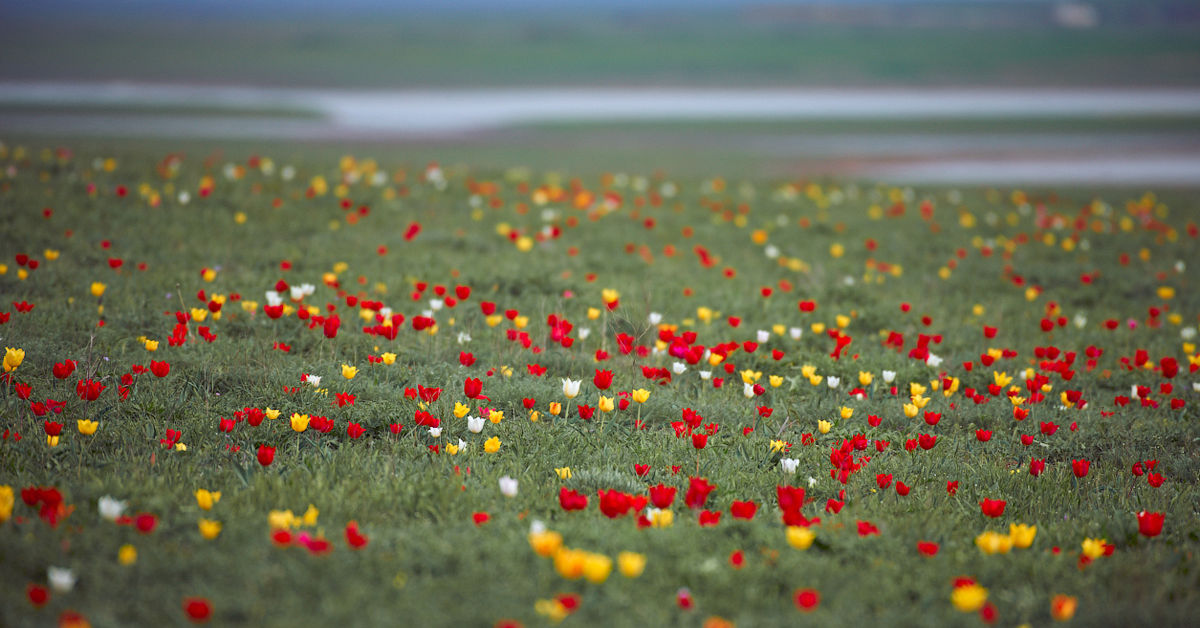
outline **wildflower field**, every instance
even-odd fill
[[[551,172],[430,164],[419,155],[388,159],[194,153],[7,144],[0,148],[0,341],[5,349],[0,438],[0,625],[548,625],[751,626],[811,623],[850,625],[1190,624],[1200,606],[1198,444],[1200,294],[1194,286],[1200,206],[1194,197],[1113,190],[915,189],[860,183],[681,177],[665,172]]]

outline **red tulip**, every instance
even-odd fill
[[[1154,537],[1159,535],[1162,531],[1165,515],[1160,512],[1153,512],[1141,511],[1136,514],[1140,534],[1147,537]]]
[[[976,432],[976,437],[978,441],[983,442],[987,442],[991,439],[992,435],[992,431],[988,430],[978,429]]]
[[[612,382],[613,374],[611,370],[604,370],[596,369],[593,382],[596,387],[601,390],[606,390],[611,386]]]
[[[1072,460],[1072,468],[1074,475],[1078,478],[1083,478],[1088,474],[1090,467],[1090,461],[1086,460]]]
[[[652,486],[648,489],[651,502],[656,508],[663,509],[669,508],[673,502],[677,492],[676,486],[667,486],[661,483],[656,486]]]
[[[1029,472],[1032,476],[1037,477],[1044,472],[1046,464],[1046,460],[1031,459]]]
[[[897,481],[895,485],[896,492],[900,496],[907,496],[910,492],[910,487],[902,482]]]
[[[26,589],[27,596],[30,602],[34,607],[39,608],[45,605],[48,601],[50,597],[50,591],[45,587],[31,582]]]
[[[353,549],[360,549],[366,546],[369,541],[367,537],[359,532],[358,526],[357,522],[353,520],[347,523],[345,530],[345,535],[348,545]]]
[[[561,487],[559,498],[561,508],[568,511],[577,510],[582,510],[587,507],[588,501],[586,496],[576,491]]]
[[[939,547],[937,543],[925,541],[919,541],[917,544],[917,548],[920,553],[926,556],[930,556],[931,557],[937,554]]]
[[[732,502],[730,509],[731,516],[735,518],[748,520],[753,519],[756,513],[758,505],[752,501],[735,501]]]
[[[358,423],[350,422],[347,428],[347,435],[352,439],[358,439],[365,433],[365,429]]]
[[[257,453],[257,458],[261,466],[269,466],[273,462],[275,454],[275,448],[263,444],[259,446]]]
[[[701,478],[689,477],[689,487],[684,499],[686,505],[690,508],[694,509],[701,508],[707,500],[710,494],[716,489],[716,485],[710,484],[706,478]]]
[[[64,362],[55,364],[52,370],[55,378],[60,379],[64,379],[70,376],[76,368],[77,364],[75,360],[67,360]]]
[[[464,382],[464,395],[469,399],[475,399],[479,397],[482,391],[482,383],[480,379],[476,378],[466,378]]]
[[[692,436],[692,444],[695,449],[702,449],[706,447],[708,435],[707,434],[701,433],[693,433]]]
[[[598,490],[599,502],[599,507],[602,513],[606,516],[613,519],[626,515],[632,507],[631,496],[614,489]]]
[[[201,597],[191,597],[184,599],[183,604],[184,611],[188,616],[189,620],[195,623],[203,623],[209,620],[211,616],[212,610],[210,602],[206,599]]]
[[[718,511],[702,510],[698,516],[699,525],[706,527],[718,525],[722,512]]]
[[[814,610],[819,606],[820,600],[819,591],[809,588],[797,590],[794,594],[794,602],[798,609],[803,612],[810,612]]]
[[[1006,501],[1002,500],[994,500],[989,498],[985,498],[980,503],[982,513],[986,516],[996,518],[1002,515],[1006,506]]]
[[[167,376],[170,371],[170,365],[168,362],[162,361],[151,360],[150,365],[150,371],[157,377],[161,378]]]
[[[156,528],[158,520],[156,516],[150,513],[140,513],[134,517],[134,526],[141,534],[150,534]]]

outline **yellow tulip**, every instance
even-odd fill
[[[202,518],[198,522],[198,527],[201,534],[206,540],[213,540],[219,535],[222,529],[222,525],[221,522]]]
[[[59,436],[53,436],[47,435],[47,445],[52,448],[58,446],[60,438]]]
[[[601,395],[598,401],[598,409],[602,412],[607,413],[613,411],[615,407],[614,401],[612,397],[608,397]]]
[[[3,362],[3,368],[6,373],[14,370],[22,364],[25,356],[25,351],[19,348],[15,349],[6,347]]]
[[[15,501],[13,488],[8,485],[0,485],[0,523],[7,521],[11,516],[12,511]]]
[[[459,402],[455,402],[453,413],[456,418],[461,418],[465,416],[470,413],[470,407]]]
[[[531,422],[538,422],[540,418],[540,413],[534,409],[530,414],[529,418]]]
[[[314,505],[310,504],[301,518],[305,526],[316,526],[319,515],[319,511]]]
[[[832,426],[831,422],[823,420],[818,420],[818,429],[821,434],[826,434],[830,431]]]
[[[639,576],[643,573],[646,563],[646,555],[638,553],[625,551],[619,553],[617,559],[619,570],[624,577],[631,578],[635,578]]]
[[[771,387],[778,388],[783,384],[784,380],[783,376],[775,375],[771,375],[768,379]]]
[[[451,456],[456,455],[459,451],[459,447],[455,444],[448,443],[443,448],[444,452]]]
[[[501,440],[497,437],[493,436],[487,440],[484,444],[484,448],[485,452],[490,453],[494,453],[498,452],[501,446]]]
[[[550,402],[549,407],[549,413],[554,416],[558,416],[562,409],[561,403],[557,402]]]
[[[305,414],[293,413],[290,418],[290,424],[292,429],[296,432],[303,432],[307,430],[310,419],[309,415]]]
[[[1102,539],[1097,539],[1087,538],[1082,543],[1082,553],[1089,558],[1094,560],[1104,555],[1105,553],[1106,540]]]
[[[802,526],[788,526],[786,530],[786,535],[787,543],[792,547],[799,550],[807,550],[812,544],[816,535],[810,528]]]
[[[585,551],[562,547],[554,556],[554,567],[561,577],[571,580],[579,579],[584,574],[584,565],[587,555]]]
[[[840,415],[842,419],[850,419],[854,411],[852,407],[843,406],[840,409]]]
[[[77,422],[77,427],[80,434],[85,435],[93,435],[98,428],[99,423],[93,420],[79,419]]]
[[[543,531],[541,532],[531,532],[528,537],[531,548],[540,556],[548,558],[554,556],[562,546],[562,534],[552,531]]]
[[[589,307],[587,311],[587,318],[590,320],[595,320],[599,318],[601,311],[597,308],[593,307]]]
[[[211,491],[204,489],[197,489],[194,494],[198,505],[201,509],[206,511],[211,509],[215,503],[219,502],[222,493],[218,491]]]
[[[341,369],[342,376],[346,379],[353,379],[357,374],[358,370],[356,367],[345,364],[342,364]]]
[[[103,295],[106,289],[106,284],[99,282],[93,282],[90,287],[90,291],[93,297],[99,298]]]
[[[268,408],[265,409],[264,413],[267,419],[272,420],[277,419],[280,415],[282,411],[275,409]]]
[[[873,381],[874,375],[870,372],[860,371],[858,375],[858,380],[861,386],[869,386]]]
[[[1073,618],[1077,609],[1078,599],[1073,596],[1069,596],[1062,594],[1056,594],[1051,601],[1051,614],[1053,619],[1057,621],[1067,621]]]
[[[650,391],[643,389],[634,389],[631,394],[632,400],[640,404],[645,403],[648,399],[650,395]]]
[[[202,308],[197,308],[193,307],[190,310],[191,319],[196,322],[203,322],[207,317],[209,313],[209,310]]]
[[[1010,536],[991,531],[987,531],[975,537],[975,543],[980,550],[986,554],[990,555],[997,554],[1005,554],[1009,552],[1013,546],[1013,542]]]
[[[606,555],[594,553],[588,553],[584,559],[583,564],[583,569],[584,577],[590,582],[597,584],[601,584],[606,581],[612,570],[613,564],[613,560]]]
[[[495,410],[490,410],[488,418],[490,422],[494,424],[498,424],[504,419],[504,415],[503,411]]]
[[[397,358],[397,354],[390,352],[386,352],[380,355],[382,360],[385,365],[393,365]]]
[[[292,511],[290,510],[273,510],[268,513],[268,521],[269,527],[273,530],[285,530],[299,525],[299,522]]]
[[[159,346],[159,341],[153,340],[145,340],[144,345],[145,349],[150,352],[156,352]]]
[[[118,560],[122,566],[127,566],[131,565],[137,561],[138,553],[136,547],[130,544],[126,544],[121,546],[118,552]]]
[[[1014,547],[1024,549],[1030,547],[1036,535],[1037,527],[1024,524],[1010,524],[1010,531],[1009,535],[1012,539],[1012,543]]]
[[[977,584],[972,584],[955,588],[952,594],[951,600],[954,606],[959,610],[965,612],[974,612],[979,610],[987,602],[988,590]]]
[[[914,397],[920,396],[924,394],[928,389],[924,386],[915,382],[910,382],[910,395]]]
[[[554,470],[557,475],[560,479],[571,479],[572,473],[570,467],[564,467],[560,468],[555,468]]]
[[[673,511],[669,510],[652,509],[647,512],[647,517],[650,521],[653,528],[667,528],[673,526],[674,516]]]

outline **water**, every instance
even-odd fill
[[[476,135],[482,131],[548,123],[708,120],[785,121],[855,120],[1096,120],[1124,116],[1200,116],[1200,90],[1040,89],[638,89],[605,88],[410,90],[303,89],[113,83],[9,83],[0,85],[0,133],[185,138],[344,140],[450,139]],[[841,133],[780,135],[764,132],[692,138],[700,148],[740,150],[766,158],[829,159],[829,173],[938,182],[1023,183],[1077,182],[1188,185],[1200,184],[1200,131],[1176,133]],[[39,113],[37,108],[55,105],[61,110]],[[169,113],[183,106],[196,113]]]

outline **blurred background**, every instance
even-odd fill
[[[0,4],[0,140],[155,142],[184,140],[233,146],[278,142],[318,149],[358,146],[484,165],[665,170],[676,173],[749,173],[785,177],[831,176],[909,181],[999,184],[1101,183],[1190,186],[1200,181],[1200,3],[1193,0],[660,0],[535,0],[418,2],[410,0],[283,1],[46,0]]]

